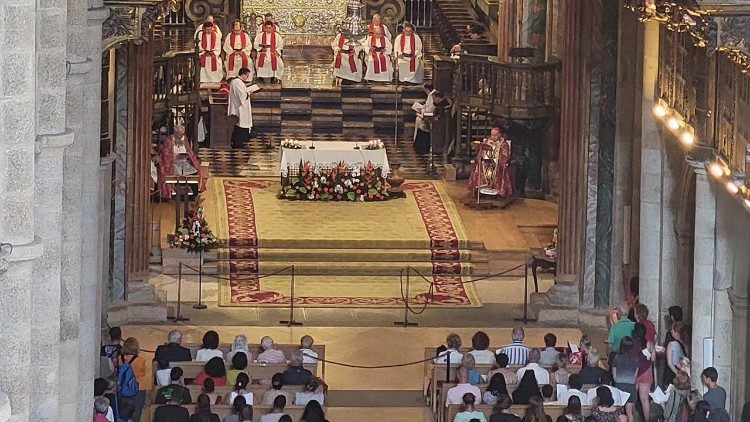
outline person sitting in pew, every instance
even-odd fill
[[[247,387],[250,383],[249,376],[245,373],[241,373],[237,376],[235,385],[233,386],[233,390],[225,397],[224,402],[226,404],[233,404],[236,397],[241,396],[245,398],[247,404],[253,405],[254,401],[254,397],[253,392],[247,389]]]
[[[190,414],[186,408],[181,406],[181,397],[172,394],[165,405],[158,406],[154,413],[153,422],[190,422],[191,420]]]
[[[211,400],[208,395],[204,394],[200,394],[196,402],[196,406],[194,414],[190,416],[190,422],[220,422],[219,416],[215,413],[211,412]]]
[[[511,413],[510,409],[512,405],[512,401],[509,395],[498,395],[497,402],[493,408],[493,412],[490,418],[490,422],[520,422],[521,418]]]
[[[525,365],[527,362],[529,353],[532,352],[530,348],[523,344],[525,333],[523,327],[514,327],[511,334],[512,339],[512,343],[507,345],[496,351],[497,354],[504,353],[509,356],[509,365]]]
[[[482,399],[483,403],[495,405],[498,401],[498,398],[504,395],[510,397],[510,394],[507,389],[504,376],[498,373],[493,375],[490,379],[487,389],[483,395]]]
[[[524,422],[552,422],[551,417],[545,413],[543,401],[542,397],[538,395],[532,396],[529,400],[529,405],[526,410],[525,415],[523,419]]]
[[[589,404],[589,400],[587,394],[581,391],[583,386],[580,376],[576,374],[572,374],[569,379],[569,386],[567,390],[559,395],[558,399],[558,403],[562,405],[567,405],[570,398],[573,397],[578,397],[578,398],[582,404],[587,405]]]
[[[110,408],[109,400],[105,397],[99,396],[94,399],[94,415],[93,422],[110,422],[107,418],[107,414]]]
[[[601,386],[596,389],[596,404],[592,411],[591,416],[593,416],[597,422],[625,422],[628,420],[623,407],[615,406],[615,403],[611,390],[605,386]]]
[[[166,357],[162,356],[157,361],[157,370],[155,376],[156,381],[156,385],[163,387],[170,384],[170,379],[171,369],[169,365],[169,361]]]
[[[570,396],[563,414],[558,417],[557,422],[583,422],[583,417],[581,411],[581,399],[577,396]]]
[[[268,336],[264,336],[261,340],[260,345],[261,345],[262,353],[259,354],[257,358],[258,362],[263,362],[275,364],[276,363],[282,363],[286,362],[286,358],[283,351],[276,348],[275,344],[272,338]]]
[[[244,408],[251,407],[252,403],[251,401],[249,407],[246,398],[242,395],[235,395],[232,404],[232,414],[226,416],[223,420],[223,422],[242,422]],[[250,419],[252,421],[252,415]]]
[[[491,377],[498,373],[503,375],[505,379],[506,385],[515,385],[518,383],[516,370],[511,369],[513,368],[508,368],[509,358],[507,354],[503,353],[498,353],[500,354],[496,354],[496,361],[494,366],[493,364],[493,368],[487,375],[488,379],[491,379]]]
[[[293,403],[293,396],[291,392],[283,390],[282,387],[284,386],[283,375],[282,373],[277,373],[272,376],[271,383],[271,388],[264,392],[262,400],[262,405],[272,405],[275,401],[276,397],[280,396],[284,396],[286,400],[286,403]]]
[[[153,403],[160,404],[166,404],[170,402],[174,396],[177,396],[177,402],[181,404],[191,404],[192,400],[190,396],[190,392],[187,388],[183,386],[183,370],[179,367],[173,367],[170,372],[170,384],[169,384],[158,389]]]
[[[243,373],[249,376],[247,371],[248,361],[248,355],[242,352],[238,352],[233,355],[232,360],[232,369],[228,370],[226,376],[228,385],[232,386],[237,383],[237,378],[239,374]]]
[[[160,345],[156,348],[155,353],[154,360],[158,361],[162,357],[166,358],[169,362],[182,361],[191,361],[192,359],[190,350],[188,348],[181,346],[182,335],[180,331],[176,330],[171,330],[168,335],[168,341],[166,344]]]
[[[239,353],[246,355],[246,361],[250,362],[252,355],[249,350],[247,336],[239,334],[241,335],[236,335],[232,344],[231,349],[226,355],[226,361],[233,361],[234,356]]]
[[[551,375],[549,384],[553,385],[553,387],[559,384],[567,385],[571,374],[567,369],[568,359],[563,355],[559,355],[557,359],[556,365],[557,369]]]
[[[452,333],[447,336],[445,345],[443,349],[438,348],[437,358],[433,361],[438,364],[445,364],[448,358],[447,357],[449,354],[450,364],[460,364],[464,355],[458,351],[461,346],[462,342],[461,338],[458,334]]]
[[[278,422],[284,414],[284,409],[287,402],[286,398],[282,395],[277,395],[273,402],[273,406],[270,410],[268,414],[262,416],[259,422]]]
[[[291,416],[284,414],[286,415],[281,416],[278,422],[293,422]]]
[[[321,403],[316,400],[311,400],[306,406],[301,417],[301,421],[306,422],[327,422],[329,421],[325,418],[325,414],[322,408]]]
[[[483,383],[482,376],[480,372],[475,369],[476,365],[475,359],[472,354],[466,354],[462,357],[461,366],[466,367],[469,371],[469,383],[473,385],[477,385]]]
[[[203,382],[202,389],[202,394],[206,394],[209,398],[212,404],[220,404],[222,400],[222,396],[218,395],[215,391],[215,384],[213,378],[208,378]]]
[[[247,405],[243,408],[242,413],[242,415],[240,421],[243,422],[253,422],[253,407],[249,405]]]
[[[517,378],[520,382],[521,379],[528,370],[531,370],[535,374],[536,380],[539,385],[550,384],[550,375],[548,371],[544,368],[539,365],[540,356],[540,352],[536,349],[532,349],[528,356],[528,362],[525,367],[520,368],[517,372]]]
[[[457,372],[458,380],[457,385],[451,388],[446,392],[445,405],[447,407],[453,404],[455,405],[463,403],[463,398],[464,394],[469,393],[473,394],[475,397],[475,403],[480,402],[482,396],[481,391],[478,387],[469,383],[469,370],[465,367],[459,367]]]
[[[607,384],[611,381],[611,377],[608,372],[599,366],[600,356],[598,352],[595,348],[591,348],[586,356],[586,360],[579,373],[583,384],[594,384],[596,385]]]
[[[204,381],[209,378],[213,379],[215,386],[227,386],[226,369],[222,354],[222,357],[213,357],[204,365],[204,369],[195,377],[194,383],[198,385],[203,385]]]
[[[540,356],[541,354],[540,363],[541,365],[550,366],[556,363],[557,359],[560,354],[555,347],[556,345],[557,338],[553,333],[548,333],[544,336],[544,340],[546,348],[540,352]]]
[[[303,387],[302,391],[296,392],[294,399],[294,404],[300,406],[305,406],[312,401],[316,401],[320,403],[324,403],[324,386],[321,386],[319,379],[315,377],[310,377]]]
[[[494,364],[496,359],[496,354],[488,349],[490,344],[490,340],[487,334],[483,331],[477,331],[472,337],[472,350],[468,353],[474,356],[476,364]]]
[[[538,384],[533,370],[527,370],[521,378],[517,387],[513,393],[513,403],[516,404],[528,405],[531,397],[537,396],[541,396]]]
[[[303,359],[303,363],[317,363],[318,359],[318,353],[311,349],[314,343],[314,339],[310,335],[306,335],[301,338],[300,343],[300,350],[304,355]]]
[[[199,362],[206,362],[215,357],[220,357],[223,361],[224,355],[218,348],[220,342],[218,332],[209,329],[204,335],[202,341],[202,348],[197,351],[195,360]]]
[[[552,399],[554,393],[554,389],[552,385],[546,384],[548,385],[543,385],[540,387],[540,391],[545,404],[557,404],[557,401],[553,400]]]
[[[304,385],[313,376],[311,372],[302,366],[304,356],[302,350],[295,350],[292,354],[289,368],[284,371],[283,376],[283,381],[285,385]]]
[[[463,403],[461,409],[461,411],[457,413],[453,421],[454,422],[486,422],[486,418],[483,412],[475,410],[474,405],[476,400],[475,396],[471,393],[465,393],[462,398]]]

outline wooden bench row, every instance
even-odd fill
[[[251,378],[251,381],[270,380],[275,373],[282,373],[290,367],[287,363],[273,364],[267,364],[254,362],[249,364],[245,370]],[[184,379],[195,379],[199,373],[203,371],[205,362],[186,361],[184,362],[171,362],[169,367],[180,367],[183,371]],[[303,367],[311,371],[313,375],[317,374],[317,363],[311,363],[309,364],[303,364]],[[157,367],[155,362],[152,369],[155,377]],[[231,365],[227,365],[227,370],[231,369]]]
[[[260,404],[263,396],[266,391],[269,391],[270,386],[265,385],[253,384],[248,386],[245,390],[253,393],[253,405]],[[194,404],[197,400],[198,396],[203,392],[202,386],[194,385],[186,385],[185,387],[189,390],[191,399]],[[229,386],[223,387],[216,387],[214,393],[221,397],[222,399],[233,391],[233,388]],[[149,391],[148,399],[148,403],[154,403],[157,392],[161,387],[156,386]],[[281,390],[293,393],[302,391],[302,386],[284,386]]]
[[[297,422],[300,421],[304,410],[304,406],[299,406],[289,405],[284,408],[284,413],[292,417],[293,421]],[[224,417],[232,414],[232,406],[228,405],[211,405],[211,411],[219,416],[220,421],[224,419]],[[273,406],[253,405],[253,422],[259,422],[262,416],[269,413]],[[142,421],[145,422],[152,422],[154,418],[154,414],[159,405],[154,404],[145,409],[143,414]],[[190,405],[183,405],[189,412],[192,416],[195,410],[195,404]]]
[[[276,348],[283,351],[287,358],[290,359],[293,352],[300,349],[299,344],[275,344]],[[204,347],[200,343],[183,343],[182,346],[189,349],[193,360],[195,360],[196,352]],[[257,359],[258,354],[262,351],[259,344],[249,344],[248,348],[252,355],[252,359]],[[325,345],[313,345],[312,350],[315,351],[320,359],[325,359]],[[218,349],[225,355],[231,351],[231,343],[220,343]]]
[[[560,416],[564,414],[565,406],[557,404],[544,404],[545,413],[554,421]],[[475,411],[481,412],[485,415],[487,420],[489,420],[493,412],[493,406],[491,405],[480,404],[475,406]],[[452,422],[455,418],[456,414],[461,411],[461,405],[449,405],[447,411],[447,415],[445,420]],[[522,418],[524,415],[528,406],[524,405],[514,405],[508,410],[512,413]],[[591,406],[582,406],[582,415],[589,415],[591,411]]]

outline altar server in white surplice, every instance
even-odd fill
[[[223,48],[226,55],[226,68],[227,78],[236,77],[240,68],[248,68],[252,71],[255,69],[251,62],[251,54],[253,46],[253,42],[249,34],[243,30],[239,21],[233,22],[233,30],[226,37]]]
[[[257,34],[255,38],[255,48],[258,53],[256,60],[257,68],[257,76],[261,78],[272,78],[272,83],[283,76],[284,67],[281,55],[283,48],[283,39],[274,29],[274,24],[271,22],[265,22],[263,32]]]
[[[364,79],[370,81],[390,82],[392,80],[393,68],[391,61],[392,45],[389,39],[384,36],[380,27],[375,26],[373,36],[368,36],[365,42],[365,49],[367,69]]]
[[[423,45],[420,37],[414,33],[414,26],[408,22],[403,25],[403,32],[397,36],[394,43],[395,54],[397,58],[398,68],[398,77],[400,82],[408,82],[418,84],[422,83],[424,79],[424,70],[422,57],[423,55]]]
[[[203,30],[204,24],[210,22],[215,28],[215,30],[220,40],[222,37],[222,32],[218,25],[214,22],[214,17],[211,15],[207,15],[206,18],[205,22],[199,25],[198,26],[195,31],[194,36],[194,38],[197,42],[199,33]]]
[[[221,52],[220,41],[220,36],[215,32],[216,27],[212,23],[208,22],[204,24],[203,29],[198,35],[198,44],[200,64],[200,83],[207,83],[212,82],[216,83],[221,82],[224,77],[223,64],[220,56]]]
[[[380,28],[382,32],[382,35],[386,37],[389,41],[392,40],[392,35],[388,27],[383,24],[381,14],[374,14],[368,27],[368,36],[374,35],[376,26]]]
[[[266,22],[270,22],[273,23],[274,29],[277,33],[280,33],[278,23],[275,19],[271,13],[266,13],[263,22],[259,25],[257,26],[256,30],[256,34],[264,31],[264,26]]]
[[[250,80],[251,72],[248,68],[241,68],[238,73],[237,77],[232,79],[230,83],[230,90],[229,94],[227,116],[236,116],[237,120],[232,135],[232,148],[242,148],[245,143],[249,140],[250,134],[253,124],[251,102],[246,82]]]
[[[351,46],[347,38],[343,34],[339,33],[335,38],[332,44],[334,55],[333,72],[335,77],[346,80],[357,82],[362,81],[362,69],[361,62],[358,57],[362,49],[361,45]]]

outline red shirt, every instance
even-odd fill
[[[645,327],[646,331],[646,333],[645,337],[647,342],[651,342],[652,344],[656,345],[656,329],[654,323],[649,320],[645,320],[643,323]]]
[[[197,385],[203,385],[204,381],[209,378],[212,378],[214,381],[214,385],[217,386],[225,386],[227,385],[226,381],[226,377],[212,377],[208,376],[205,372],[200,372],[195,379],[194,382]]]

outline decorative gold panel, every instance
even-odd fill
[[[284,35],[335,35],[338,23],[345,17],[346,9],[346,0],[242,0],[242,17],[253,15],[261,17],[270,11],[278,22],[280,33]],[[247,28],[252,32],[254,28]]]

